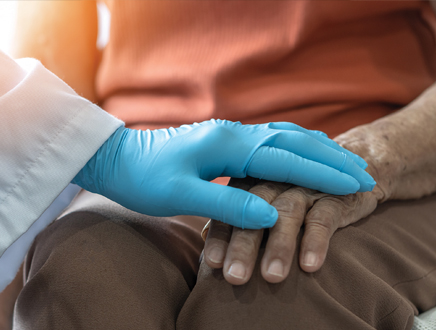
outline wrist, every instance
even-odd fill
[[[71,182],[78,185],[82,188],[91,192],[105,195],[106,188],[111,177],[110,174],[113,170],[113,166],[115,165],[119,149],[128,131],[128,129],[123,126],[121,126],[109,137],[73,179]]]

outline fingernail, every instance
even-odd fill
[[[308,266],[314,266],[316,265],[317,257],[315,253],[313,252],[308,252],[304,255],[303,260],[303,265]]]
[[[237,262],[232,264],[228,272],[228,274],[232,276],[233,277],[240,279],[244,279],[245,277],[245,272],[246,274],[245,267],[240,263]]]
[[[213,247],[208,254],[208,259],[214,263],[222,263],[222,262],[224,258],[224,252],[222,248],[217,247]]]
[[[277,259],[272,261],[268,269],[268,272],[269,274],[281,277],[285,276],[284,275],[284,270],[283,263],[279,260]]]

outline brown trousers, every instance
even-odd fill
[[[245,286],[232,286],[225,281],[220,270],[211,270],[204,262],[198,263],[203,244],[199,233],[206,219],[193,217],[155,218],[131,212],[100,196],[83,192],[62,218],[51,225],[37,237],[28,255],[25,265],[26,283],[17,301],[15,312],[14,329],[50,330],[89,329],[95,330],[176,329],[184,330],[203,329],[297,329],[301,330],[344,329],[410,329],[413,322],[413,315],[436,306],[436,195],[415,201],[394,201],[383,204],[369,217],[338,231],[332,238],[326,264],[316,274],[306,274],[294,262],[290,275],[282,284],[269,284],[262,279],[257,267],[252,278]]]

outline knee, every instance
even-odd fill
[[[26,269],[26,277],[28,278],[38,271],[49,262],[53,264],[58,264],[59,268],[71,275],[76,272],[81,273],[85,270],[97,269],[101,267],[102,263],[106,263],[123,255],[126,249],[130,249],[135,240],[141,240],[141,237],[130,227],[122,223],[116,223],[97,213],[85,211],[71,213],[63,217],[49,226],[37,236],[27,256]]]

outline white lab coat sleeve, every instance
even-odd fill
[[[2,258],[7,249],[23,235],[42,214],[113,132],[124,123],[108,114],[97,106],[79,96],[66,84],[42,66],[40,62],[33,59],[22,59],[15,61],[0,51],[0,254]],[[0,262],[0,292],[12,278],[5,272],[6,262]],[[27,237],[25,244],[32,240],[41,229],[33,231],[31,238]]]
[[[80,187],[74,184],[69,184],[54,201],[35,222],[31,225],[29,229],[24,233],[10,246],[6,250],[0,258],[0,292],[14,279],[24,259],[36,236],[58,217],[68,206],[80,190]]]

